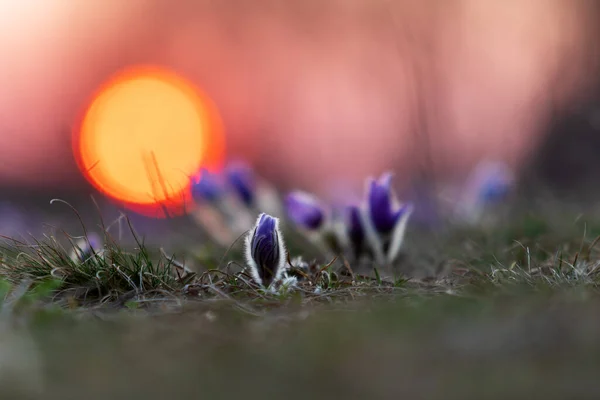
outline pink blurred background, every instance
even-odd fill
[[[62,187],[78,185],[81,180],[71,154],[70,132],[83,106],[95,88],[120,68],[133,64],[150,63],[172,67],[202,87],[217,103],[226,124],[229,156],[250,159],[265,176],[288,185],[316,191],[327,197],[342,182],[349,189],[361,188],[364,177],[391,168],[397,171],[398,184],[406,183],[427,164],[436,180],[447,181],[464,175],[482,158],[494,158],[518,168],[539,144],[554,113],[585,97],[598,78],[598,2],[591,0],[405,0],[266,0],[261,2],[246,0],[127,0],[24,0],[0,2],[0,179],[7,185]]]

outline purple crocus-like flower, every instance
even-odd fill
[[[414,208],[412,204],[400,204],[397,199],[391,187],[392,173],[386,173],[377,180],[372,179],[368,181],[365,211],[364,213],[358,213],[365,231],[365,237],[368,241],[371,249],[376,260],[380,263],[391,263],[397,258],[403,242],[408,220],[412,214]]]
[[[206,169],[202,169],[198,175],[192,179],[191,190],[194,200],[199,201],[207,201],[212,202],[217,200],[223,195],[223,189],[218,175]]]
[[[325,219],[325,213],[323,207],[315,196],[302,191],[296,191],[289,193],[285,200],[286,209],[289,218],[297,225],[308,230],[317,230],[322,226]]]
[[[231,162],[225,169],[225,175],[227,182],[233,191],[240,199],[244,204],[250,207],[254,204],[255,198],[255,188],[256,184],[253,170],[246,164],[239,162]]]
[[[399,206],[392,188],[391,187],[392,173],[386,173],[378,180],[371,180],[368,187],[367,200],[367,207],[369,216],[376,231],[381,234],[389,234],[394,228],[397,222],[407,210],[407,206]]]
[[[347,231],[348,237],[352,246],[357,253],[360,250],[363,244],[365,236],[365,232],[362,221],[359,207],[355,206],[350,206],[346,208],[347,214]]]
[[[254,227],[246,237],[246,260],[253,278],[261,286],[267,288],[274,282],[280,280],[284,273],[286,268],[286,251],[282,235],[279,229],[279,219],[263,213],[260,214]]]

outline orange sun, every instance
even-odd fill
[[[81,170],[88,180],[100,191],[131,209],[144,214],[159,217],[178,215],[184,213],[190,199],[190,179],[202,166],[209,169],[220,168],[224,153],[223,131],[220,119],[215,107],[209,98],[184,79],[169,71],[150,67],[140,67],[127,70],[115,76],[102,86],[87,109],[80,125],[74,134],[74,152]]]

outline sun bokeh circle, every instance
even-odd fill
[[[93,97],[74,133],[73,150],[80,169],[84,175],[99,191],[128,208],[140,213],[157,217],[181,215],[190,203],[190,178],[201,168],[220,169],[224,156],[224,144],[222,123],[215,106],[208,96],[182,77],[166,69],[143,66],[128,69],[117,74],[100,87]]]

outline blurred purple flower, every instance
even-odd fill
[[[250,207],[254,204],[255,196],[255,187],[256,185],[254,172],[247,164],[240,162],[231,162],[225,169],[225,176],[228,184],[244,204]]]
[[[514,176],[512,171],[505,163],[485,160],[479,163],[473,170],[469,176],[455,207],[455,213],[462,220],[469,223],[479,223],[490,218],[494,219],[494,213],[490,213],[489,206],[496,206],[507,200],[514,185]]]
[[[365,231],[362,222],[360,209],[356,206],[350,206],[346,208],[347,212],[347,229],[348,237],[352,246],[355,250],[357,253],[361,248],[363,244],[365,236]]]
[[[502,165],[490,165],[484,165],[480,171],[479,181],[477,182],[478,188],[478,197],[481,202],[486,203],[497,203],[502,201],[508,197],[512,186],[513,180],[512,175],[508,169]]]
[[[285,247],[282,235],[279,229],[279,220],[267,214],[261,213],[258,218],[254,228],[250,231],[246,237],[246,260],[253,278],[258,284],[264,287],[268,287],[275,281],[279,280],[285,272],[286,260],[286,254]]]
[[[94,250],[97,251],[103,247],[103,242],[101,238],[96,234],[92,232],[93,233],[89,233],[87,237],[88,241],[89,247]]]
[[[213,202],[219,199],[223,194],[223,188],[218,175],[215,174],[203,168],[192,180],[191,189],[192,196],[195,201],[206,201]]]
[[[288,194],[285,200],[285,203],[288,217],[297,225],[309,230],[317,230],[322,226],[325,219],[325,215],[324,208],[316,197],[308,193],[301,191],[295,191]]]
[[[394,193],[391,187],[392,173],[387,173],[381,176],[379,180],[371,180],[368,188],[367,199],[367,204],[368,214],[376,231],[381,234],[390,234],[403,214],[408,210],[408,206],[399,206]]]

